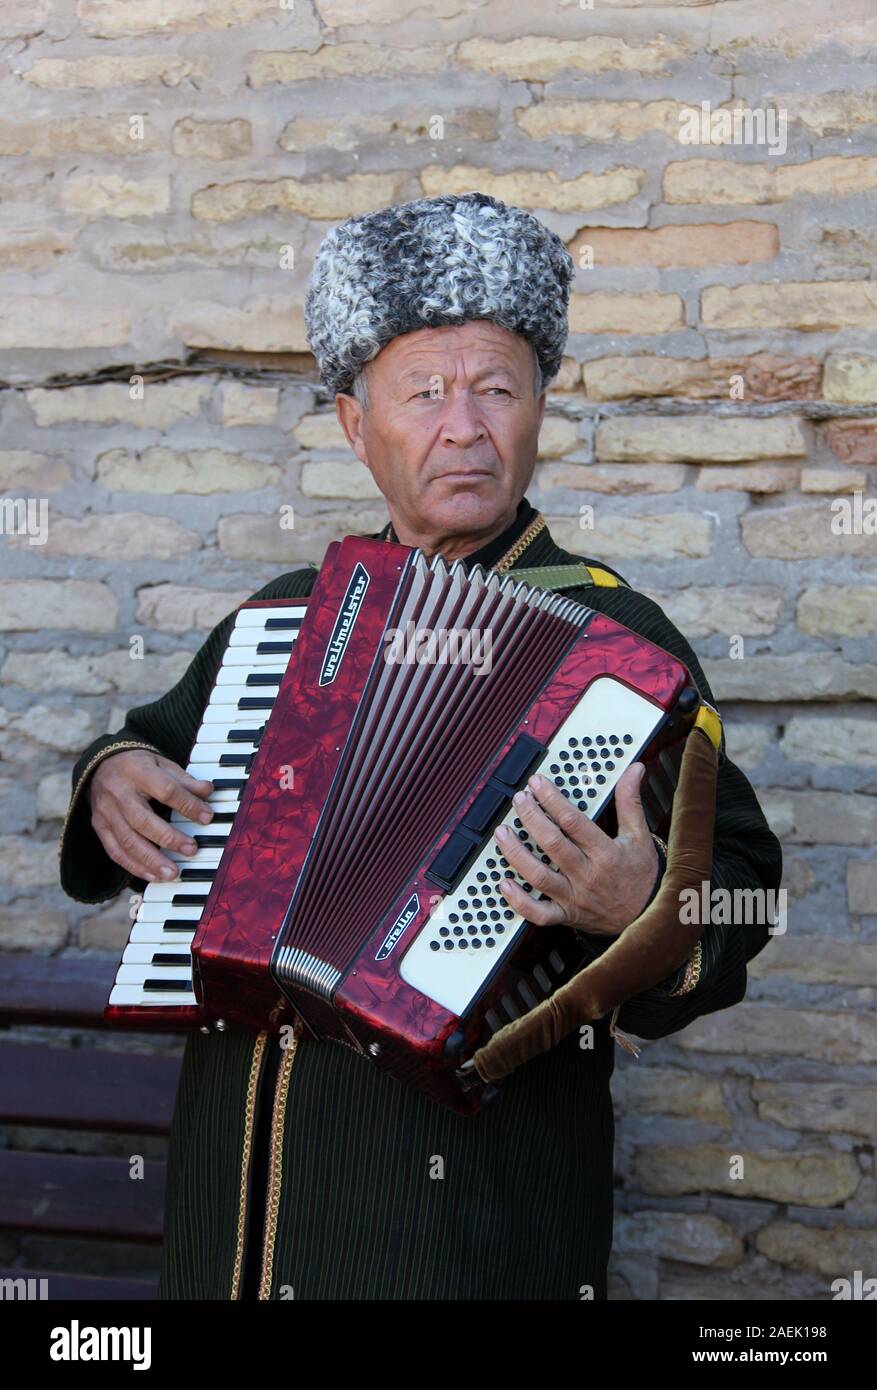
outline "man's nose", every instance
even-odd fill
[[[485,436],[486,432],[477,397],[469,390],[453,390],[445,395],[441,424],[443,441],[461,446],[468,446]]]

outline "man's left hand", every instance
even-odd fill
[[[639,762],[632,764],[618,781],[615,795],[618,835],[612,839],[570,801],[551,780],[537,773],[529,779],[528,786],[513,798],[513,809],[535,845],[552,861],[547,865],[523,844],[514,830],[498,827],[494,838],[502,854],[524,882],[532,885],[532,894],[512,879],[503,879],[498,886],[505,900],[528,921],[540,925],[566,924],[590,932],[616,936],[641,913],[653,890],[660,861],[645,818],[638,788],[645,769]]]

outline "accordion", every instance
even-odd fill
[[[634,759],[646,764],[641,794],[650,828],[666,836],[683,750],[703,706],[688,670],[680,661],[617,622],[558,593],[424,554],[401,545],[350,536],[330,546],[309,599],[245,603],[240,609],[187,768],[213,783],[213,821],[205,827],[171,817],[199,846],[194,857],[178,855],[180,878],[146,886],[106,1011],[108,1021],[144,1028],[246,1026],[347,1045],[375,1065],[460,1113],[477,1113],[486,1091],[470,1059],[485,1041],[553,997],[590,959],[587,938],[572,927],[536,927],[511,908],[496,886],[505,875],[521,881],[497,846],[493,831],[504,822],[543,860],[515,815],[512,798],[535,770],[552,779],[574,806],[614,834],[613,788]]]

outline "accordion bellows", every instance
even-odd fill
[[[582,967],[585,943],[572,928],[538,928],[521,919],[497,890],[500,877],[515,877],[492,835],[502,821],[529,843],[510,800],[536,769],[553,778],[570,801],[613,833],[613,787],[633,760],[647,763],[643,800],[653,829],[666,832],[682,750],[701,701],[684,665],[629,629],[561,595],[476,569],[429,559],[408,547],[352,537],[329,547],[289,661],[245,768],[246,778],[200,914],[191,924],[192,1006],[177,1009],[158,998],[131,1011],[139,1025],[226,1022],[258,1028],[293,1026],[299,1034],[352,1047],[367,1060],[460,1112],[475,1113],[484,1099],[481,1078],[461,1063],[492,1035],[548,998]],[[133,1022],[118,1003],[107,1016]]]

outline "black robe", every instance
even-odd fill
[[[604,1299],[613,1225],[613,1113],[610,1092],[616,1045],[606,1017],[595,1025],[594,1048],[582,1049],[576,1035],[503,1082],[500,1099],[476,1118],[459,1117],[375,1069],[347,1047],[303,1041],[285,1050],[270,1036],[238,1029],[189,1035],[169,1147],[164,1248],[159,1297],[171,1299]],[[83,902],[100,902],[141,884],[109,859],[93,832],[83,787],[102,757],[123,747],[152,747],[185,766],[232,622],[232,615],[216,626],[177,685],[158,701],[131,710],[120,732],[96,740],[82,755],[73,772],[73,794],[61,841],[61,881],[66,893]],[[696,959],[657,988],[627,1003],[617,1018],[618,1028],[648,1040],[676,1032],[697,1017],[739,1003],[746,988],[746,964],[769,939],[766,925],[707,924]],[[777,889],[781,876],[781,852],[744,774],[725,756],[719,775],[712,888]],[[577,587],[564,592],[639,632],[686,663],[704,698],[715,703],[693,650],[654,602],[621,584],[617,587]],[[535,512],[525,498],[504,534],[466,560],[492,566],[531,528]],[[513,568],[574,563],[581,558],[558,548],[545,528],[515,556]],[[316,572],[308,567],[280,576],[253,597],[292,598],[310,593]],[[611,939],[587,937],[594,954]]]

